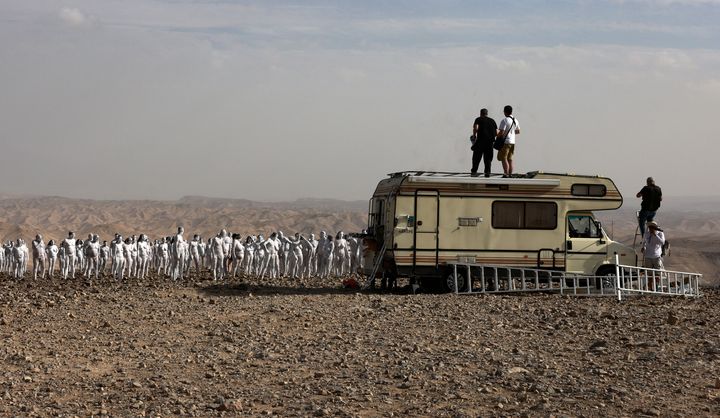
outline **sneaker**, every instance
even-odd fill
[[[476,172],[472,172],[471,175],[471,177],[478,177],[479,174]]]
[[[489,178],[490,177],[490,173],[486,173],[485,172],[484,177]]]
[[[502,178],[508,178],[510,177],[506,174],[503,174]]]

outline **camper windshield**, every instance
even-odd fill
[[[571,238],[601,238],[602,236],[600,229],[592,216],[584,215],[572,215],[568,217],[568,233]]]

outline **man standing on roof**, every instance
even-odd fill
[[[642,198],[641,209],[638,216],[639,227],[641,236],[645,236],[645,224],[654,220],[657,211],[661,205],[662,197],[662,193],[661,188],[656,185],[652,177],[647,177],[646,184],[635,197]]]
[[[504,108],[504,113],[505,117],[501,121],[496,135],[505,139],[503,147],[499,151],[497,155],[497,159],[502,162],[504,174],[503,177],[510,177],[513,173],[513,160],[515,144],[515,136],[520,134],[519,124],[512,114],[513,110],[512,106],[506,105]]]
[[[493,144],[497,131],[497,127],[496,123],[492,118],[488,117],[488,110],[484,108],[480,112],[480,116],[475,119],[473,126],[472,146],[471,149],[473,152],[471,174],[473,176],[478,176],[477,172],[480,161],[484,158],[484,176],[489,178],[491,170],[491,166],[493,155]]]

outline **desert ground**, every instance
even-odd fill
[[[716,416],[720,415],[720,293],[709,288],[701,299],[630,298],[622,303],[610,298],[549,295],[517,296],[474,296],[361,293],[339,289],[336,284],[314,280],[233,280],[219,284],[199,279],[178,283],[163,279],[118,284],[108,280],[89,285],[82,281],[16,281],[0,277],[0,416],[235,416],[239,415],[298,416]]]
[[[668,267],[705,272],[705,294],[698,299],[633,297],[622,302],[609,298],[550,295],[512,296],[469,296],[368,292],[341,289],[338,280],[238,278],[216,283],[201,275],[178,282],[159,277],[118,283],[108,278],[92,283],[81,278],[65,281],[0,278],[0,415],[5,416],[504,416],[720,416],[720,293],[712,287],[717,279],[720,216],[667,211],[660,219],[673,244]],[[274,204],[189,197],[175,202],[106,202],[48,198],[0,198],[0,237],[31,239],[38,232],[58,240],[71,228],[81,237],[93,231],[108,239],[114,232],[170,235],[179,223],[190,233],[214,234],[222,227],[245,234],[282,229],[286,232],[357,231],[365,224],[364,202],[307,201]],[[602,220],[618,239],[633,241],[632,211],[618,212]]]

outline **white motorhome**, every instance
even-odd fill
[[[446,283],[450,273],[447,263],[451,261],[545,269],[602,276],[615,273],[614,260],[617,253],[621,265],[637,265],[637,255],[632,248],[611,240],[592,211],[619,209],[623,201],[621,194],[612,180],[606,177],[534,172],[508,178],[498,177],[473,177],[466,173],[411,171],[394,173],[379,182],[370,201],[364,271],[368,276],[377,268],[387,273],[409,277],[426,285]]]

